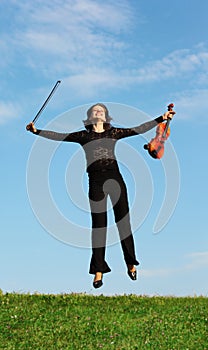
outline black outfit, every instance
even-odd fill
[[[118,128],[110,126],[108,130],[100,133],[93,131],[86,130],[70,133],[58,133],[51,131],[37,130],[36,134],[46,138],[58,141],[73,142],[79,143],[83,148],[85,152],[87,164],[87,170],[89,177],[89,197],[91,210],[92,224],[92,255],[89,273],[94,274],[98,272],[106,273],[111,271],[105,260],[106,234],[107,228],[107,197],[109,195],[112,202],[115,219],[118,229],[125,262],[128,265],[138,265],[139,263],[136,259],[133,237],[131,229],[129,214],[129,210],[126,185],[120,173],[114,150],[116,142],[120,139],[144,133],[151,129],[163,121],[163,117],[159,117],[133,128]]]

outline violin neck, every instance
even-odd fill
[[[166,124],[166,126],[163,133],[162,137],[165,138],[168,130],[171,119],[169,118],[168,117]]]

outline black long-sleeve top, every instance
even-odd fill
[[[152,120],[144,123],[138,126],[131,128],[124,128],[110,127],[109,129],[102,132],[98,132],[85,130],[69,133],[58,133],[53,131],[43,130],[37,129],[36,134],[45,138],[57,141],[74,142],[80,144],[83,148],[85,152],[87,164],[87,172],[90,173],[103,170],[118,170],[118,166],[115,154],[115,148],[116,142],[120,139],[145,133],[154,127],[159,123],[163,122],[163,118],[162,116]]]

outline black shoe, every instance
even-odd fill
[[[100,288],[103,284],[102,280],[98,280],[94,282],[93,283],[93,287],[97,289],[98,288]]]
[[[137,280],[137,271],[136,270],[132,272],[128,269],[127,274],[128,272],[129,277],[133,280]]]

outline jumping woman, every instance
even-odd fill
[[[87,109],[87,119],[83,121],[85,129],[76,132],[68,133],[59,133],[51,131],[37,129],[32,121],[26,128],[34,134],[41,136],[45,138],[57,141],[74,142],[80,144],[83,148],[85,152],[87,164],[87,171],[89,178],[89,199],[91,211],[92,225],[92,255],[90,264],[89,273],[94,275],[93,284],[94,288],[100,288],[103,284],[103,274],[111,271],[105,259],[107,224],[107,198],[110,197],[113,207],[115,219],[119,234],[122,249],[127,269],[128,276],[133,280],[137,280],[137,272],[135,266],[140,264],[136,258],[133,236],[130,223],[128,199],[126,186],[119,169],[115,154],[115,146],[117,141],[123,138],[145,133],[165,120],[172,117],[174,113],[170,111],[164,113],[164,115],[135,127],[129,128],[118,128],[111,125],[112,118],[109,116],[109,112],[106,106],[100,102]]]

